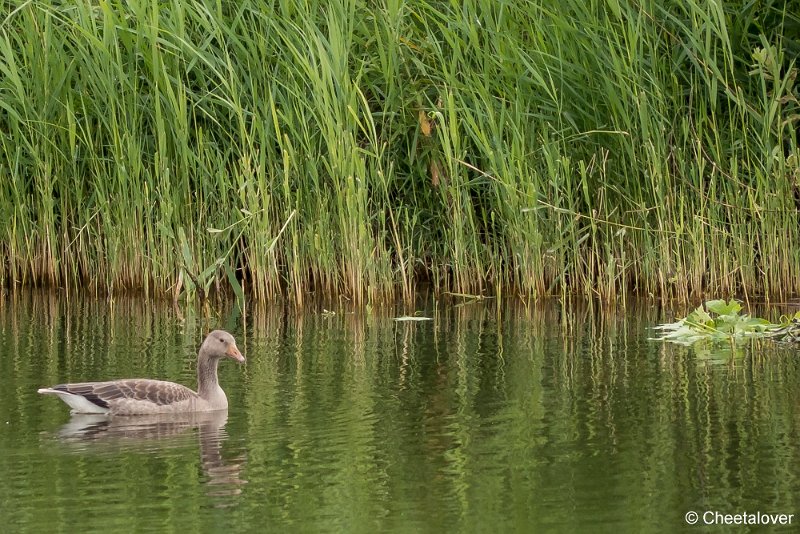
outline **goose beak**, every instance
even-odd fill
[[[245,358],[234,344],[231,344],[226,352],[227,356],[235,360],[239,363],[243,363],[246,361]]]

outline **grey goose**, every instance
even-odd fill
[[[228,409],[227,397],[218,382],[217,368],[219,361],[227,357],[242,364],[246,360],[237,347],[232,334],[222,330],[215,330],[208,335],[199,350],[197,364],[197,392],[177,383],[150,379],[124,379],[110,381],[63,384],[37,390],[39,394],[56,395],[72,408],[71,413],[87,413],[117,415],[141,415],[148,414],[206,412]]]

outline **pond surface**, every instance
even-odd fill
[[[61,295],[21,294],[0,300],[0,515],[6,531],[29,532],[649,532],[696,530],[684,522],[687,511],[724,513],[800,513],[800,355],[795,348],[745,349],[732,358],[649,341],[652,326],[664,319],[655,307],[633,306],[625,312],[550,304],[532,308],[483,304],[422,309],[435,321],[394,322],[390,314],[347,314],[223,313],[209,319],[142,300],[92,301]],[[246,367],[223,361],[219,377],[231,403],[229,413],[173,420],[71,417],[62,401],[35,393],[39,387],[65,382],[130,377],[164,378],[195,387],[195,353],[206,332],[216,327],[231,330],[248,360]],[[717,527],[703,530],[747,531],[748,527]],[[794,523],[774,530],[797,531]]]

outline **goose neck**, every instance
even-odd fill
[[[198,393],[202,398],[208,398],[219,389],[217,370],[219,359],[206,357],[202,353],[198,361],[197,373]]]

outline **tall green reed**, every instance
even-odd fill
[[[795,55],[797,16],[780,2],[754,8],[733,3],[542,0],[533,2],[387,0],[383,2],[245,1],[238,3],[144,1],[64,4],[45,1],[6,1],[0,21],[0,220],[4,285],[65,285],[112,293],[136,290],[179,297],[227,292],[261,301],[285,299],[301,305],[322,295],[366,306],[397,298],[411,301],[418,286],[429,285],[437,292],[531,296],[580,294],[613,300],[633,291],[662,298],[685,298],[705,292],[784,295],[800,290],[793,268],[798,259]]]

